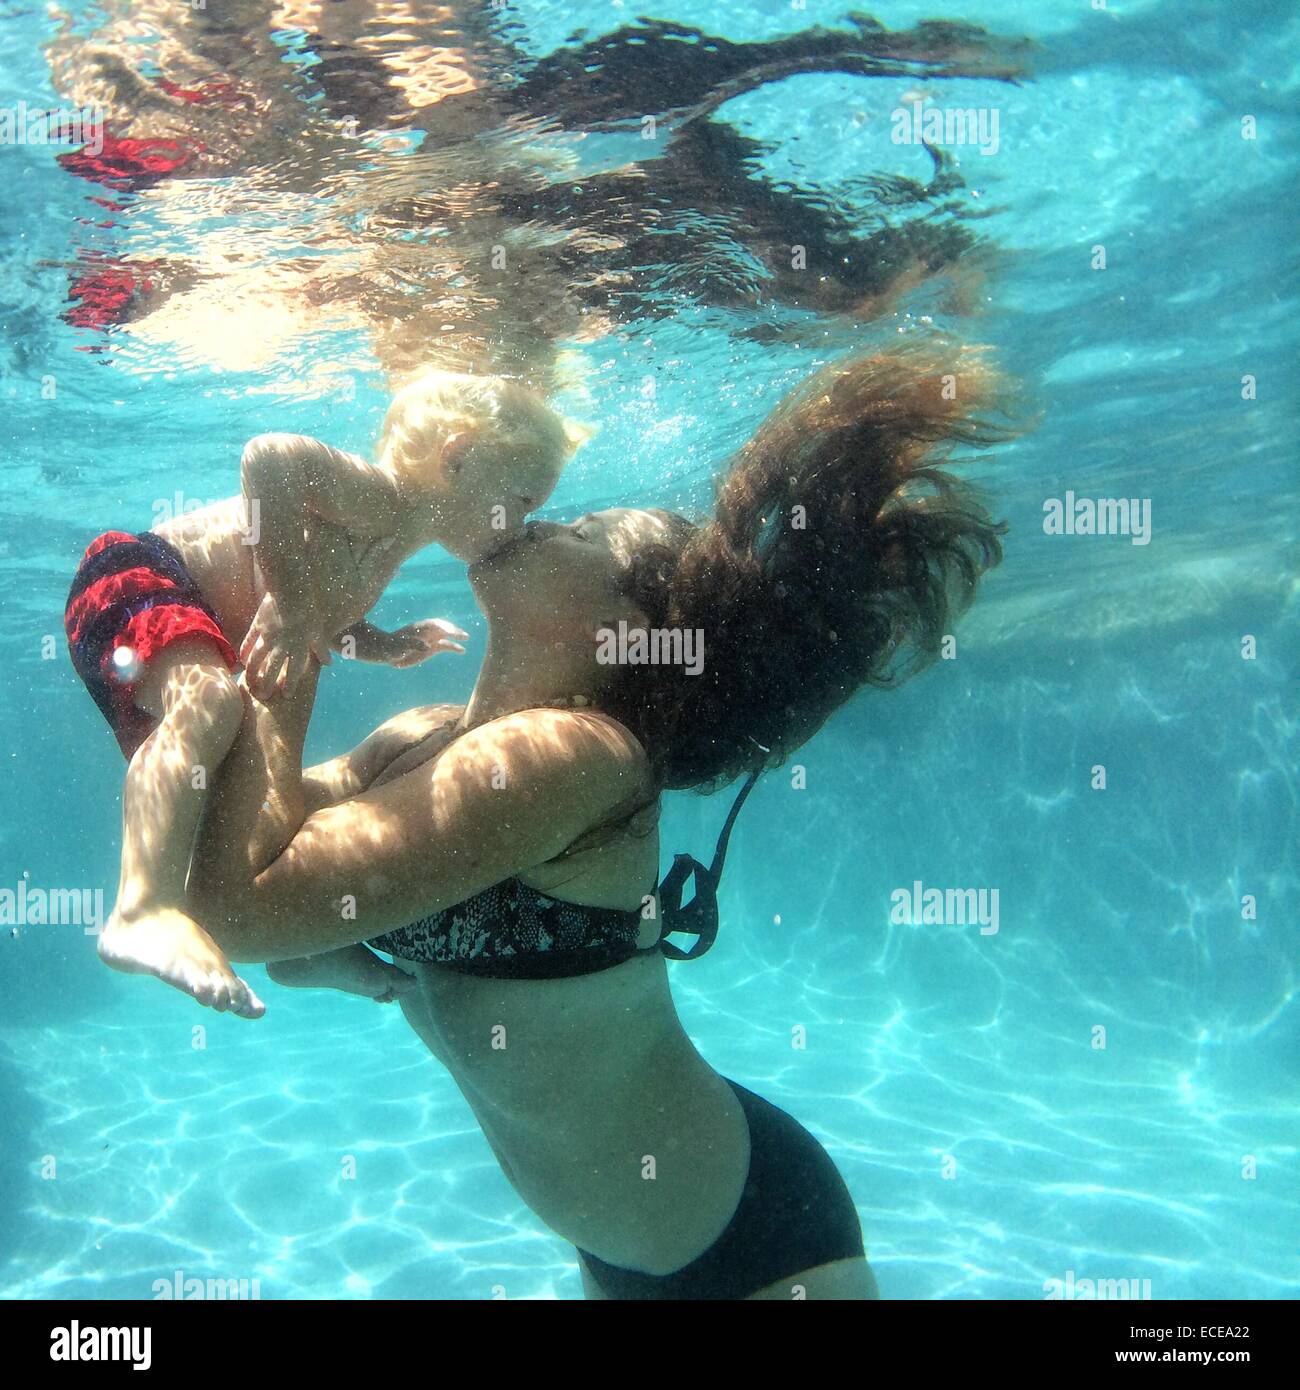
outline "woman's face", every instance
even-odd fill
[[[592,632],[635,614],[630,601],[619,593],[619,579],[627,559],[652,540],[665,537],[667,524],[652,512],[627,508],[616,508],[588,514],[568,524],[528,521],[521,536],[469,568],[469,577],[480,607],[489,621],[509,622],[512,627],[554,637],[566,631]]]

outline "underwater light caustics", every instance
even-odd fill
[[[807,73],[830,72],[908,80],[955,76],[1000,83],[1022,75],[1026,45],[963,25],[926,23],[897,32],[855,16],[835,30],[812,25],[769,40],[735,43],[694,27],[643,19],[537,59],[452,6],[392,22],[369,6],[332,6],[290,44],[274,8],[231,48],[223,7],[160,6],[151,16],[160,44],[143,54],[128,0],[108,0],[92,32],[63,34],[49,46],[52,84],[61,95],[104,104],[105,142],[61,156],[64,170],[138,200],[153,216],[123,218],[110,264],[168,266],[166,284],[132,285],[124,269],[76,280],[67,321],[80,328],[120,328],[153,352],[225,369],[270,368],[309,348],[321,331],[362,333],[390,383],[435,363],[456,370],[520,374],[558,390],[560,343],[590,341],[692,305],[747,309],[762,319],[785,306],[862,320],[891,312],[897,290],[948,272],[973,243],[948,195],[961,183],[945,171],[888,204],[903,224],[881,231],[883,202],[868,192],[859,213],[761,176],[761,146],[712,114],[725,100]],[[657,137],[630,163],[625,142],[615,141],[603,168],[594,140],[574,164],[574,140],[635,125],[648,115],[661,123]],[[215,228],[251,216],[257,234],[213,256]],[[790,270],[790,244],[806,249],[806,265]],[[565,149],[539,146],[537,136],[562,135]],[[139,369],[143,359],[121,355],[118,366]],[[236,339],[242,353],[211,354]],[[286,218],[276,199],[300,203]]]

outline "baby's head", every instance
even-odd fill
[[[389,470],[413,510],[412,527],[423,541],[438,543],[459,558],[472,563],[519,535],[525,516],[550,498],[568,458],[585,437],[584,429],[554,413],[537,394],[517,382],[494,376],[477,376],[434,370],[420,377],[396,393],[387,413],[380,442],[380,466]]]

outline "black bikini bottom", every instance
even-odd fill
[[[660,1277],[611,1265],[581,1249],[577,1252],[588,1273],[607,1298],[619,1300],[740,1300],[791,1276],[834,1261],[865,1256],[861,1230],[853,1199],[829,1155],[812,1135],[784,1111],[728,1079],[744,1111],[751,1137],[751,1158],[745,1186],[736,1211],[720,1237],[705,1252],[682,1268]]]

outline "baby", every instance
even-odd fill
[[[116,905],[98,940],[101,960],[124,972],[153,974],[205,1004],[256,1019],[265,1009],[205,931],[184,912],[188,866],[210,779],[233,744],[245,712],[234,643],[242,637],[243,684],[265,700],[293,686],[314,659],[329,662],[318,635],[334,631],[333,649],[364,660],[409,667],[443,650],[462,651],[463,632],[437,619],[385,633],[363,620],[405,558],[434,542],[470,563],[517,538],[526,515],[547,500],[582,433],[522,385],[504,379],[432,372],[399,391],[387,412],[375,464],[306,437],[270,434],[252,438],[242,453],[242,494],[135,535],[107,531],[88,546],[71,587],[64,620],[73,664],[110,725],[128,762],[123,801],[123,847]]]

